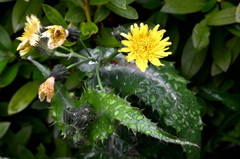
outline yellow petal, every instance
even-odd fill
[[[136,64],[141,71],[144,72],[145,72],[145,71],[148,66],[147,62],[148,64],[148,60],[146,59],[137,58],[136,60]]]
[[[153,65],[158,66],[162,65],[159,59],[157,58],[150,57],[149,60]]]
[[[123,48],[119,51],[122,52],[130,52],[130,49],[127,47]]]

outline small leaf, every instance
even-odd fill
[[[101,5],[106,3],[110,1],[111,0],[90,0],[90,3],[88,4],[93,5]]]
[[[1,34],[0,39],[0,49],[3,47],[7,50],[9,51],[12,50],[12,42],[9,35],[5,29],[1,26],[0,27],[0,36]],[[1,53],[0,56],[1,58]]]
[[[159,12],[161,11],[157,12],[154,14],[149,18],[148,19],[148,20],[146,21],[151,22],[155,24],[160,24],[161,29],[162,28],[166,28],[165,27],[167,23],[168,18],[168,14],[167,13]]]
[[[25,127],[24,127],[15,134],[17,135],[14,135],[13,139],[12,144],[17,145],[26,145],[28,142],[30,138],[32,131],[32,126],[27,126]]]
[[[207,25],[214,26],[225,25],[235,23],[235,15],[236,7],[230,7],[232,8],[227,8],[220,11],[216,13],[208,20]]]
[[[31,1],[27,2],[26,2],[22,0],[17,0],[17,1],[14,6],[12,13],[12,23],[14,32],[16,32],[20,30],[24,27],[26,21],[26,17],[27,15],[30,16],[32,14],[36,15],[40,12],[41,8],[41,6],[44,0]]]
[[[232,59],[231,63],[234,63],[238,56],[239,56],[240,50],[240,37],[234,36],[233,38],[227,41],[226,46],[231,50],[232,54]]]
[[[0,122],[0,139],[4,136],[8,129],[11,123],[12,122]]]
[[[65,28],[69,27],[68,26],[61,14],[55,9],[52,7],[48,5],[44,4],[42,6],[45,13],[50,22],[55,25],[60,25],[64,27]]]
[[[185,14],[192,13],[196,12],[201,11],[206,2],[206,0],[193,0],[195,1],[189,0],[168,0],[163,6],[161,10],[163,12],[175,14]]]
[[[110,2],[106,4],[103,5],[113,12],[125,18],[130,19],[138,19],[138,14],[136,10],[130,6],[128,5],[126,5],[126,9],[122,9],[117,7]]]
[[[235,21],[238,23],[240,23],[240,2],[239,4],[236,11],[235,16]]]
[[[9,60],[9,58],[0,56],[0,75],[1,73],[7,65]],[[0,53],[1,53],[1,52],[0,51]],[[0,79],[0,81],[1,81],[1,80]]]
[[[71,22],[78,23],[86,20],[86,16],[84,10],[80,7],[73,7],[75,8],[71,8],[70,11],[69,9],[65,16],[65,18],[66,20]]]
[[[80,70],[76,70],[76,71],[70,74],[65,83],[66,84],[64,84],[67,89],[68,90],[72,89],[78,86],[82,82],[84,77],[85,77],[84,73],[79,71]]]
[[[42,143],[39,143],[41,144],[37,147],[37,151],[38,151],[35,156],[35,159],[45,159],[49,158],[46,154],[46,149]]]
[[[213,62],[211,68],[211,76],[215,76],[223,72],[213,60]]]
[[[34,156],[30,150],[25,147],[21,145],[18,145],[18,155],[19,159],[34,159]]]
[[[126,9],[126,0],[110,0],[112,4],[119,8]]]
[[[88,36],[89,35],[96,34],[98,31],[98,27],[96,26],[97,25],[92,22],[87,22],[82,26],[81,30],[83,35]]]
[[[236,29],[236,27],[232,26],[227,26],[226,28],[228,31],[234,35],[235,35],[239,37],[240,37],[240,30]]]
[[[194,49],[196,52],[197,53],[203,49],[204,48],[208,46],[210,42],[209,38],[210,36],[210,27],[206,25],[208,19],[209,19],[207,16],[206,18],[199,23],[198,23],[194,26],[192,34],[192,38]]]
[[[96,11],[94,15],[94,23],[97,23],[105,19],[106,17],[107,19],[107,17],[110,13],[109,9],[108,9],[103,6],[99,6]]]
[[[206,3],[203,7],[202,10],[202,12],[208,12],[209,11],[216,5],[217,1],[215,0],[211,0],[207,2]]]
[[[29,82],[24,85],[15,92],[15,93],[12,97],[9,103],[8,112],[9,115],[12,115],[22,111],[24,109],[29,105],[36,96],[38,91],[39,85],[40,85],[39,81],[34,81],[36,82]]]
[[[199,52],[195,52],[193,48],[193,45],[192,38],[190,37],[185,45],[185,46],[183,50],[181,61],[181,70],[183,75],[186,79],[190,79],[199,71],[203,64],[204,63],[208,48],[206,47],[200,51]]]
[[[1,74],[0,77],[0,87],[5,87],[12,83],[16,77],[19,69],[19,64],[17,63],[13,65],[9,67],[8,67],[5,69],[4,70]]]
[[[214,61],[221,70],[225,72],[227,71],[230,65],[231,61],[231,50],[226,48],[225,45],[223,33],[219,28],[218,30],[214,32],[212,44],[212,53]]]

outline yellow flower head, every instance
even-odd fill
[[[52,76],[48,78],[45,82],[40,85],[38,93],[40,101],[42,102],[45,98],[46,96],[47,98],[46,97],[47,102],[49,102],[50,103],[54,93],[54,89],[55,77]]]
[[[136,59],[136,64],[142,72],[146,72],[145,71],[148,66],[148,61],[150,61],[153,65],[158,66],[163,65],[158,58],[162,58],[167,56],[171,54],[171,52],[164,52],[169,49],[164,47],[171,45],[171,42],[166,42],[170,39],[168,37],[162,40],[163,36],[163,34],[167,31],[163,29],[159,31],[158,30],[158,29],[160,25],[156,25],[152,30],[148,30],[148,25],[146,24],[141,23],[139,28],[137,24],[131,25],[130,30],[132,32],[127,34],[123,33],[119,34],[129,40],[123,40],[121,41],[123,45],[128,46],[119,50],[119,52],[127,52],[129,56],[125,56],[128,62],[132,61]]]
[[[27,16],[26,17],[27,23],[25,23],[24,32],[22,36],[23,37],[18,37],[17,39],[21,41],[21,42],[17,48],[17,51],[21,50],[20,51],[20,56],[22,56],[24,55],[32,49],[32,46],[36,46],[40,39],[39,35],[42,28],[42,26],[39,20],[36,16],[32,14],[31,17]]]
[[[62,26],[56,25],[52,25],[54,26],[49,26],[45,28],[48,29],[48,30],[43,33],[42,32],[42,37],[46,37],[49,38],[48,43],[48,49],[54,49],[58,47],[64,43],[66,39],[69,34],[68,30],[65,30]]]

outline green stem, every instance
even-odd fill
[[[69,52],[71,52],[74,57],[78,57],[85,60],[85,59],[89,59],[87,57],[80,55],[74,52],[73,51],[73,50],[68,48],[61,45],[60,48],[61,48]],[[71,55],[66,54],[64,55],[63,53],[57,52],[53,54],[57,55],[55,56],[62,57],[68,57]]]
[[[76,53],[71,50],[70,50],[74,57],[78,57],[85,60],[89,58],[86,57]]]
[[[62,45],[60,45],[59,48],[61,48],[69,52],[71,52],[71,49],[68,48]]]
[[[80,37],[79,40],[81,44],[87,52],[90,58],[91,57],[92,57],[91,53],[89,51],[86,46],[81,39]]]
[[[86,16],[88,22],[91,22],[91,18],[89,9],[90,7],[88,3],[88,0],[84,0],[84,8],[83,8],[85,12]]]
[[[100,79],[99,72],[99,64],[97,64],[96,67],[96,72],[99,86],[102,91],[103,87]]]
[[[113,53],[104,61],[104,64],[106,64],[111,61],[114,57],[118,55],[120,53],[117,51]]]
[[[91,58],[87,59],[86,59],[82,61],[72,64],[66,67],[68,69],[69,69],[77,65],[79,65],[86,62],[91,60]]]

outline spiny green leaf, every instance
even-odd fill
[[[96,114],[100,116],[100,117],[105,116],[105,120],[112,121],[116,118],[122,124],[126,126],[131,129],[135,133],[140,132],[151,136],[167,142],[176,143],[183,145],[188,145],[197,146],[197,145],[171,135],[165,132],[161,129],[157,127],[155,123],[153,123],[142,114],[142,111],[137,109],[138,108],[133,107],[123,99],[113,94],[110,94],[104,91],[105,90],[100,91],[88,89],[84,94],[82,98],[86,99],[88,104],[90,104]],[[96,123],[95,129],[91,129],[90,132],[96,132],[88,136],[91,138],[93,137],[92,141],[93,140],[102,140],[108,136],[109,134],[113,133],[113,129],[114,125],[113,124],[109,124],[105,122]],[[101,120],[100,118],[96,121]]]

